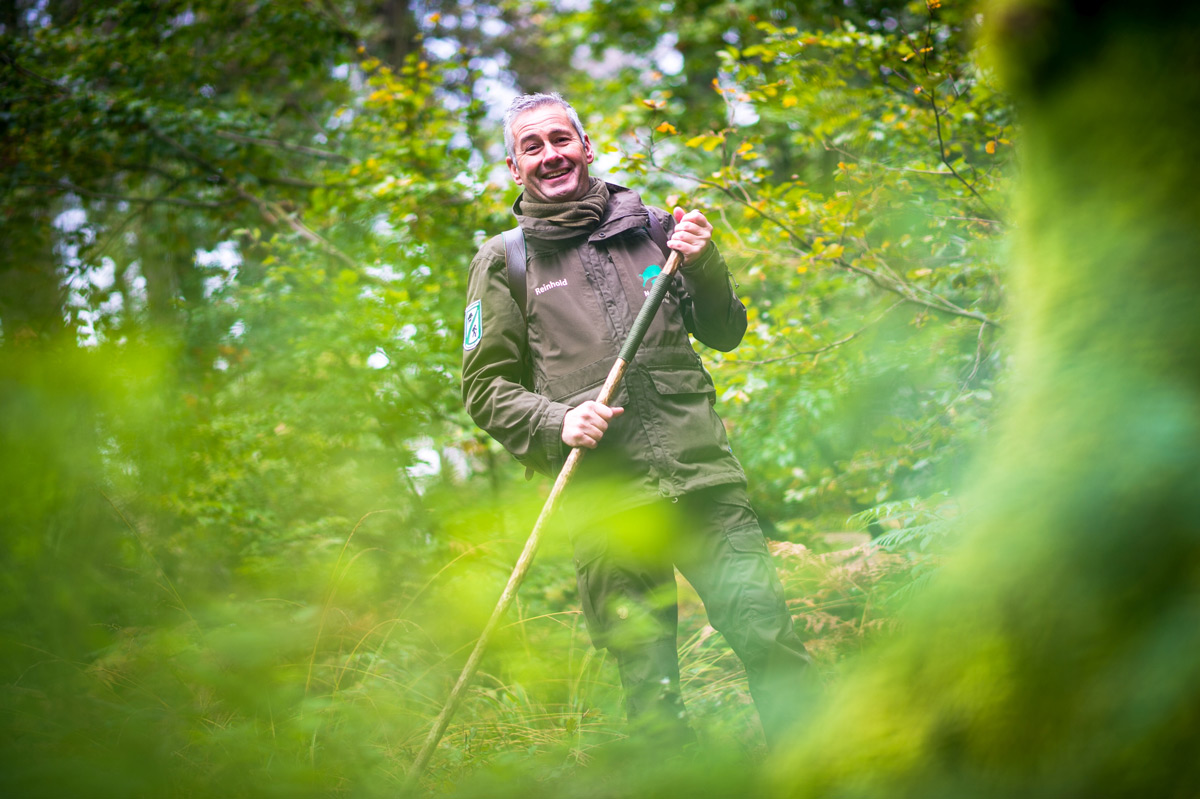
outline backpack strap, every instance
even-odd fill
[[[665,230],[661,221],[653,209],[647,207],[647,211],[649,219],[649,232],[652,239],[659,247],[665,258],[670,258],[670,250],[667,244],[667,238]]]
[[[519,224],[516,228],[503,231],[502,235],[505,248],[506,269],[510,293],[523,316],[527,321],[527,252],[525,238]],[[533,383],[528,353],[522,366],[522,385],[531,390]],[[531,480],[535,472],[531,467],[525,466],[525,481]]]
[[[512,229],[504,231],[502,235],[505,248],[505,255],[509,290],[524,318],[527,314],[527,296],[528,292],[526,279],[527,263],[526,241],[523,232],[519,225]]]

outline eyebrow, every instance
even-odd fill
[[[565,133],[577,139],[577,133],[572,127],[564,126],[554,128],[545,133],[545,138],[551,138],[557,135]],[[528,133],[521,136],[517,143],[522,146],[531,140],[540,141],[542,137],[534,133]]]

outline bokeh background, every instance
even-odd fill
[[[791,747],[766,752],[740,668],[681,579],[683,685],[704,755],[672,760],[625,739],[615,665],[587,643],[565,536],[554,531],[416,793],[467,796],[1200,796],[1200,484],[1200,270],[1198,11],[1169,2],[811,0],[807,2],[467,1],[9,0],[0,10],[0,577],[0,785],[7,796],[391,796],[403,792],[408,768],[500,591],[547,492],[464,416],[457,388],[467,264],[482,241],[513,224],[498,118],[518,92],[559,90],[577,107],[599,155],[593,174],[636,188],[649,203],[706,212],[752,321],[734,353],[702,352],[801,630],[815,658],[813,699]]]

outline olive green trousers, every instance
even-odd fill
[[[683,743],[693,739],[681,696],[677,641],[678,604],[674,569],[678,569],[702,598],[711,625],[723,635],[745,666],[750,689],[769,745],[777,745],[796,719],[800,701],[810,680],[810,657],[794,629],[773,561],[743,486],[735,484],[706,489],[588,521],[571,530],[582,608],[593,643],[615,655],[625,695],[627,714],[634,729]]]

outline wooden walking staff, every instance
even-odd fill
[[[528,538],[523,550],[495,607],[446,702],[408,773],[407,787],[412,788],[428,763],[479,664],[493,632],[515,598],[518,588],[529,570],[537,550],[543,528],[558,506],[560,498],[586,450],[582,448],[573,448],[560,472]],[[596,399],[600,404],[609,405],[629,363],[636,353],[682,261],[679,251],[672,251],[662,272],[657,276],[648,298],[644,302],[629,334]]]

